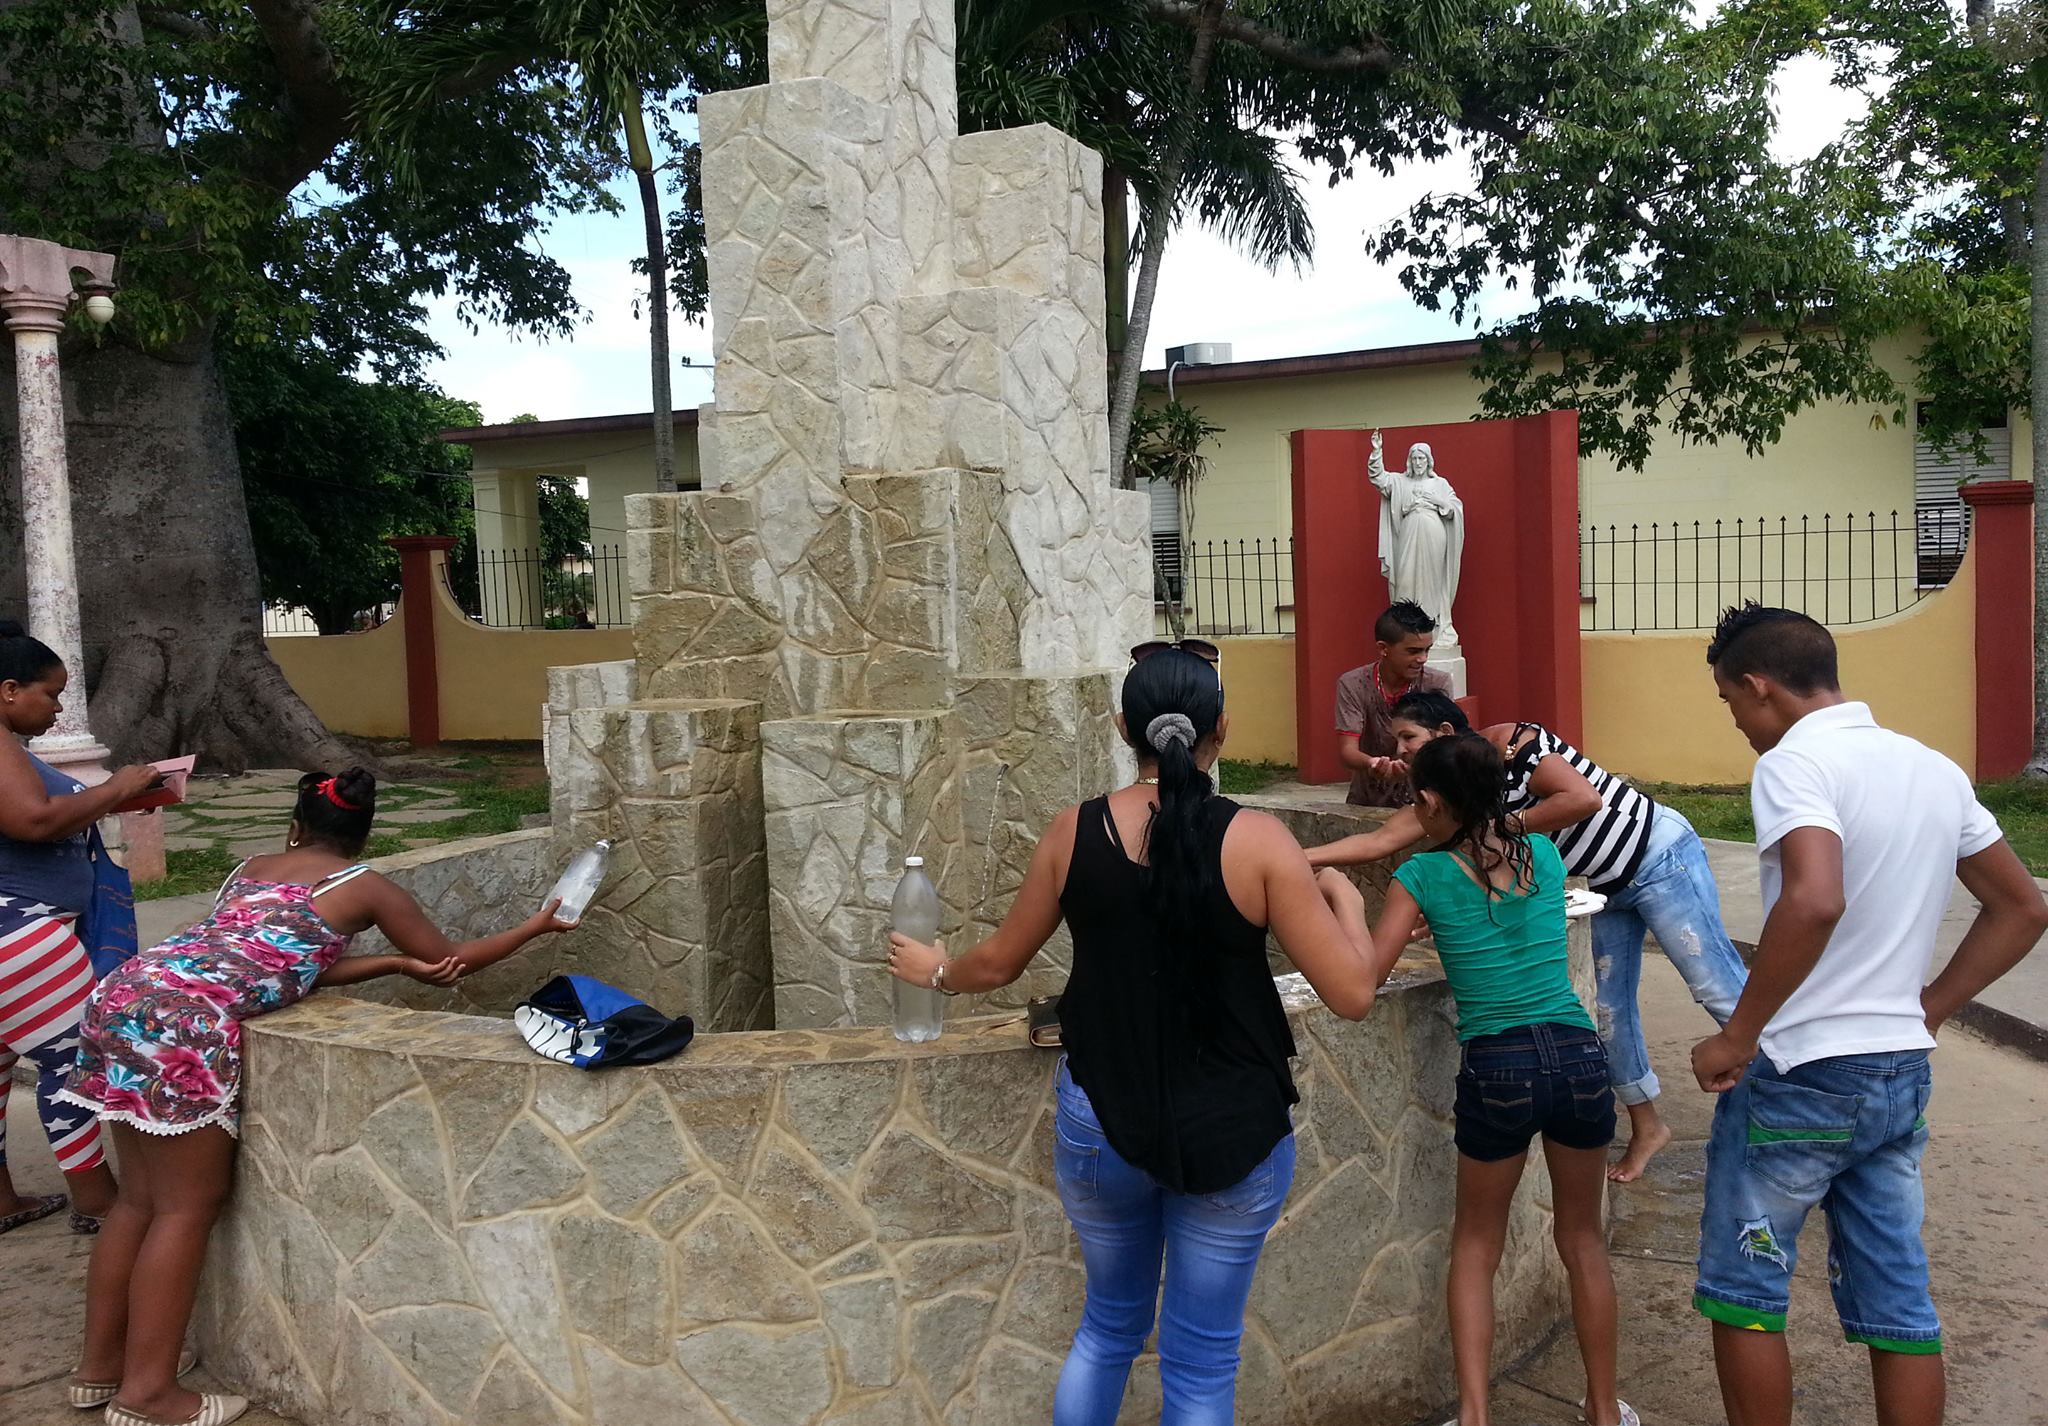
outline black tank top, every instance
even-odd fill
[[[1074,850],[1060,904],[1073,941],[1073,968],[1058,1010],[1072,1078],[1088,1095],[1112,1148],[1169,1189],[1194,1194],[1217,1192],[1241,1181],[1292,1130],[1288,1108],[1299,1099],[1288,1068],[1295,1044],[1265,955],[1266,931],[1242,917],[1223,886],[1220,849],[1237,804],[1216,796],[1206,803],[1205,853],[1217,875],[1214,896],[1188,920],[1201,931],[1177,938],[1157,923],[1147,904],[1148,869],[1126,856],[1105,797],[1081,807]]]

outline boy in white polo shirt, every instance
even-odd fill
[[[1725,613],[1707,654],[1721,698],[1759,757],[1751,790],[1766,918],[1744,992],[1724,1029],[1692,1052],[1700,1087],[1721,1093],[1710,1140],[1695,1307],[1712,1320],[1718,1373],[1730,1426],[1790,1426],[1793,1382],[1783,1333],[1799,1230],[1816,1204],[1829,1218],[1831,1288],[1846,1338],[1869,1346],[1880,1426],[1939,1424],[1945,1391],[1939,1322],[1929,1294],[1920,1173],[1935,1034],[1950,1015],[2021,960],[2048,926],[2048,906],[1959,767],[1924,745],[1875,725],[1867,705],[1842,698],[1832,636],[1804,614],[1750,604]],[[1958,875],[1983,908],[1940,977],[1926,985],[1937,928]]]

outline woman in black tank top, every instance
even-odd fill
[[[1216,649],[1150,644],[1135,649],[1117,724],[1139,759],[1138,783],[1062,812],[1044,832],[1023,885],[997,933],[961,957],[893,936],[890,969],[902,979],[952,992],[992,990],[1014,982],[1063,919],[1072,933],[1074,964],[1059,1010],[1066,1053],[1058,1070],[1054,1156],[1059,1192],[1083,1248],[1087,1302],[1053,1402],[1054,1426],[1108,1426],[1117,1416],[1131,1362],[1151,1332],[1157,1301],[1164,1426],[1229,1426],[1245,1304],[1261,1247],[1284,1202],[1293,1174],[1291,1033],[1264,954],[1269,927],[1332,1011],[1357,1020],[1371,1008],[1379,981],[1359,894],[1340,872],[1316,876],[1284,824],[1216,795],[1209,773],[1228,732]]]

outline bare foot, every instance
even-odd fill
[[[1654,1156],[1668,1145],[1673,1136],[1668,1126],[1659,1119],[1650,1128],[1639,1128],[1633,1133],[1627,1150],[1622,1158],[1608,1169],[1607,1176],[1610,1182],[1623,1183],[1634,1182],[1640,1178]]]

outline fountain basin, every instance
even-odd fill
[[[422,1011],[330,994],[248,1024],[243,1150],[234,1202],[216,1235],[198,1329],[211,1368],[306,1426],[479,1422],[621,1426],[698,1421],[752,1426],[1042,1423],[1083,1296],[1081,1260],[1052,1186],[1053,1052],[1031,1049],[1014,1014],[957,1021],[933,1046],[900,1045],[882,1027],[711,1034],[661,1066],[590,1073],[539,1060],[503,1019]],[[1418,1416],[1453,1394],[1443,1296],[1454,1169],[1449,1120],[1456,1056],[1449,991],[1432,962],[1403,967],[1364,1023],[1339,1020],[1295,979],[1286,994],[1297,1044],[1299,1167],[1286,1212],[1267,1245],[1250,1302],[1237,1419],[1254,1424],[1396,1421]],[[1535,1347],[1568,1313],[1539,1166],[1519,1193],[1497,1291],[1500,1362]],[[1121,1421],[1156,1420],[1159,1378],[1149,1353],[1137,1370]],[[1575,922],[1574,957],[1587,971],[1585,923]]]

